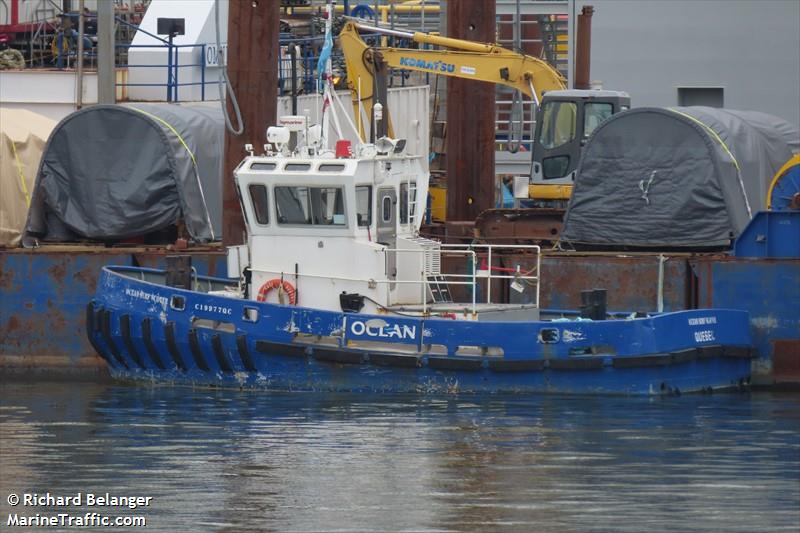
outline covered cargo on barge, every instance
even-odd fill
[[[199,242],[211,241],[221,234],[221,180],[224,128],[222,114],[218,105],[137,104],[124,105],[97,105],[76,112],[63,119],[54,129],[44,150],[36,181],[23,239],[24,246],[35,246],[38,241],[69,241],[79,239],[110,241],[157,232],[182,220],[190,237]]]
[[[614,115],[597,128],[585,146],[570,204],[565,218],[561,241],[576,247],[594,247],[725,249],[743,230],[755,213],[764,208],[770,178],[796,152],[800,151],[800,135],[797,128],[779,118],[761,113],[702,107],[638,108]]]
[[[18,246],[24,228],[30,201],[30,193],[33,189],[36,174],[47,139],[57,123],[48,117],[27,110],[0,107],[0,247],[13,247]]]

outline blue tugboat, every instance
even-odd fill
[[[340,141],[335,152],[325,148],[320,126],[309,126],[304,116],[282,118],[282,126],[269,129],[270,152],[247,157],[234,172],[248,230],[247,245],[228,249],[228,279],[211,278],[143,268],[105,267],[86,315],[88,337],[115,377],[138,381],[308,391],[462,392],[545,392],[602,394],[664,394],[738,387],[748,382],[752,352],[748,313],[736,310],[710,309],[609,318],[601,305],[592,319],[552,315],[539,308],[540,250],[535,246],[513,246],[519,264],[500,263],[504,246],[482,245],[451,246],[418,236],[429,179],[417,156],[406,154],[404,140],[387,138],[354,147]],[[512,290],[526,303],[502,303],[499,296]]]

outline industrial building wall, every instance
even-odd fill
[[[717,100],[721,89],[725,108],[755,110],[776,115],[796,125],[800,124],[800,0],[577,0],[576,13],[586,4],[596,7],[592,22],[592,79],[602,81],[604,88],[629,91],[634,107],[688,105]],[[679,101],[679,88],[687,88],[682,95],[690,101]]]
[[[217,82],[220,70],[215,66],[207,67],[202,75],[200,63],[205,62],[209,47],[216,48],[216,30],[214,2],[209,0],[154,0],[150,5],[140,25],[141,30],[136,33],[128,57],[129,68],[128,79],[132,85],[128,88],[130,100],[161,101],[168,99],[166,94],[168,54],[164,42],[151,36],[157,34],[157,18],[183,18],[185,22],[185,35],[175,36],[173,44],[180,46],[178,64],[183,66],[178,69],[178,101],[197,101],[204,98],[200,85],[205,75],[205,100],[218,99]],[[228,0],[220,0],[220,41],[225,44],[227,38]],[[205,48],[191,45],[206,44]],[[149,67],[143,65],[157,65]]]

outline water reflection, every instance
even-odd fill
[[[800,521],[800,396],[728,395],[658,399],[532,396],[440,397],[245,392],[40,383],[3,385],[0,409],[0,486],[3,522],[11,509],[4,500],[9,492],[94,493],[153,496],[153,505],[136,513],[147,517],[149,530],[297,531],[438,530],[636,531],[669,529],[740,531],[797,528]]]

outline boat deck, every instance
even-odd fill
[[[388,307],[389,312],[406,313],[416,315],[428,314],[449,316],[449,318],[470,317],[474,315],[478,320],[487,321],[524,321],[539,320],[539,308],[534,304],[510,303],[471,303],[442,302],[429,304],[397,305]]]

